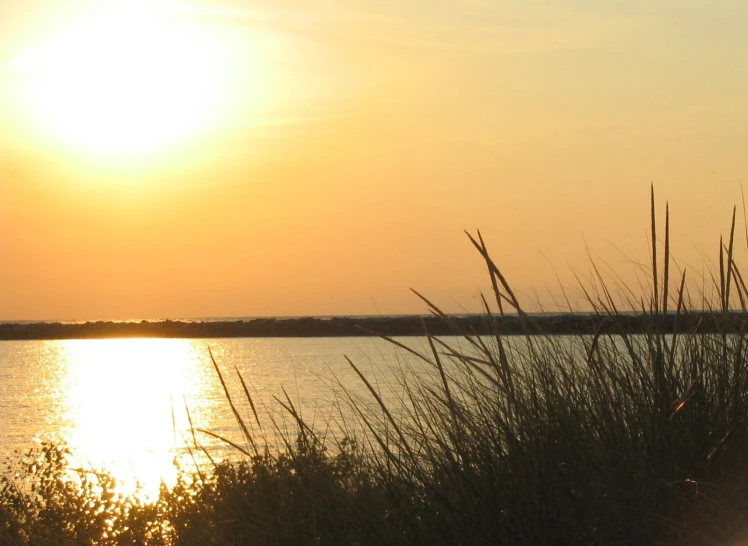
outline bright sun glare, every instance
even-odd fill
[[[142,154],[171,145],[204,128],[221,106],[226,68],[218,40],[198,28],[176,21],[167,14],[142,9],[121,7],[89,17],[24,54],[14,63],[28,74],[28,87],[26,97],[34,115],[45,130],[70,145],[88,152],[110,155]]]
[[[146,495],[156,496],[161,482],[172,483],[176,472],[173,462],[176,449],[188,442],[189,428],[184,407],[191,403],[191,412],[197,426],[205,426],[211,410],[204,397],[207,388],[205,371],[211,371],[200,358],[204,348],[188,340],[168,339],[106,339],[102,340],[71,340],[60,343],[64,351],[64,372],[61,383],[67,404],[63,411],[71,430],[68,434],[68,441],[81,467],[105,468],[123,483],[123,488],[129,492],[135,489],[135,480],[139,481]]]

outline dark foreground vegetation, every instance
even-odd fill
[[[720,250],[711,333],[682,330],[674,324],[692,308],[685,272],[671,272],[667,218],[662,242],[656,239],[653,203],[651,279],[648,302],[622,291],[614,298],[600,270],[586,292],[601,325],[595,333],[564,338],[544,334],[522,308],[479,236],[471,239],[486,263],[494,293],[483,301],[493,335],[481,337],[455,323],[426,300],[430,310],[461,337],[429,338],[430,353],[411,352],[413,367],[402,376],[402,406],[387,408],[368,379],[359,373],[371,396],[369,401],[348,396],[347,424],[359,433],[338,441],[305,424],[288,397],[279,399],[297,428],[280,451],[264,450],[262,438],[273,426],[254,413],[236,416],[245,436],[240,462],[215,464],[208,472],[183,472],[178,485],[151,504],[117,495],[113,481],[105,475],[65,470],[65,449],[48,445],[19,462],[0,484],[0,544],[185,544],[299,545],[316,544],[376,545],[569,544],[740,544],[748,529],[748,335],[734,308],[744,313],[748,291],[733,260],[733,231]],[[620,326],[620,301],[648,316],[647,329],[636,336]],[[506,339],[501,333],[502,320],[509,311],[522,317],[525,338]]]

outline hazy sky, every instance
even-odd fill
[[[703,263],[715,263],[719,234],[727,232],[733,203],[741,206],[741,182],[748,183],[748,5],[742,0],[519,1],[485,0],[282,0],[140,3],[138,10],[154,14],[147,31],[136,24],[110,31],[118,6],[105,2],[33,0],[0,5],[0,320],[407,313],[426,309],[408,290],[415,288],[451,310],[479,310],[477,293],[487,285],[481,262],[462,230],[480,230],[510,281],[525,298],[552,308],[559,281],[574,290],[574,270],[583,277],[590,271],[587,250],[633,284],[638,263],[647,261],[649,186],[654,183],[661,214],[670,201],[675,257],[701,275]],[[153,112],[129,103],[134,95]],[[34,64],[40,50],[47,64]]]

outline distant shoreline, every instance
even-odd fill
[[[432,316],[405,315],[381,317],[333,317],[265,318],[200,322],[176,320],[161,320],[133,322],[102,321],[79,323],[39,322],[13,323],[0,323],[0,340],[47,340],[145,337],[150,338],[228,338],[251,337],[318,337],[381,336],[421,336],[427,333],[439,336],[455,335],[455,331],[443,318]],[[522,320],[517,314],[493,318],[499,332],[504,335],[546,334],[553,335],[592,334],[599,332],[608,334],[625,333],[633,334],[652,332],[653,321],[659,321],[663,332],[696,333],[736,333],[748,327],[748,315],[743,313],[690,312],[680,315],[621,314],[614,317],[591,314],[569,314],[531,315]],[[454,315],[447,319],[462,330],[479,336],[493,333],[492,319],[484,315]]]

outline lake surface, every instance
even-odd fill
[[[341,435],[352,422],[340,417],[346,413],[342,384],[352,396],[370,400],[365,388],[345,358],[345,354],[355,362],[387,400],[398,401],[400,367],[413,359],[382,338],[281,338],[185,339],[116,339],[0,342],[0,459],[4,460],[45,440],[66,441],[74,455],[74,462],[83,467],[106,468],[130,487],[141,481],[146,494],[155,494],[162,479],[168,484],[175,476],[173,459],[197,443],[216,456],[229,456],[232,451],[224,442],[195,429],[204,429],[245,445],[210,357],[209,347],[241,414],[251,423],[255,422],[237,377],[237,370],[245,380],[266,433],[278,429],[293,429],[293,422],[274,397],[290,401],[308,423],[327,433]],[[426,339],[410,337],[398,340],[414,348],[425,348]],[[273,444],[272,434],[262,439],[256,427],[258,443]]]

